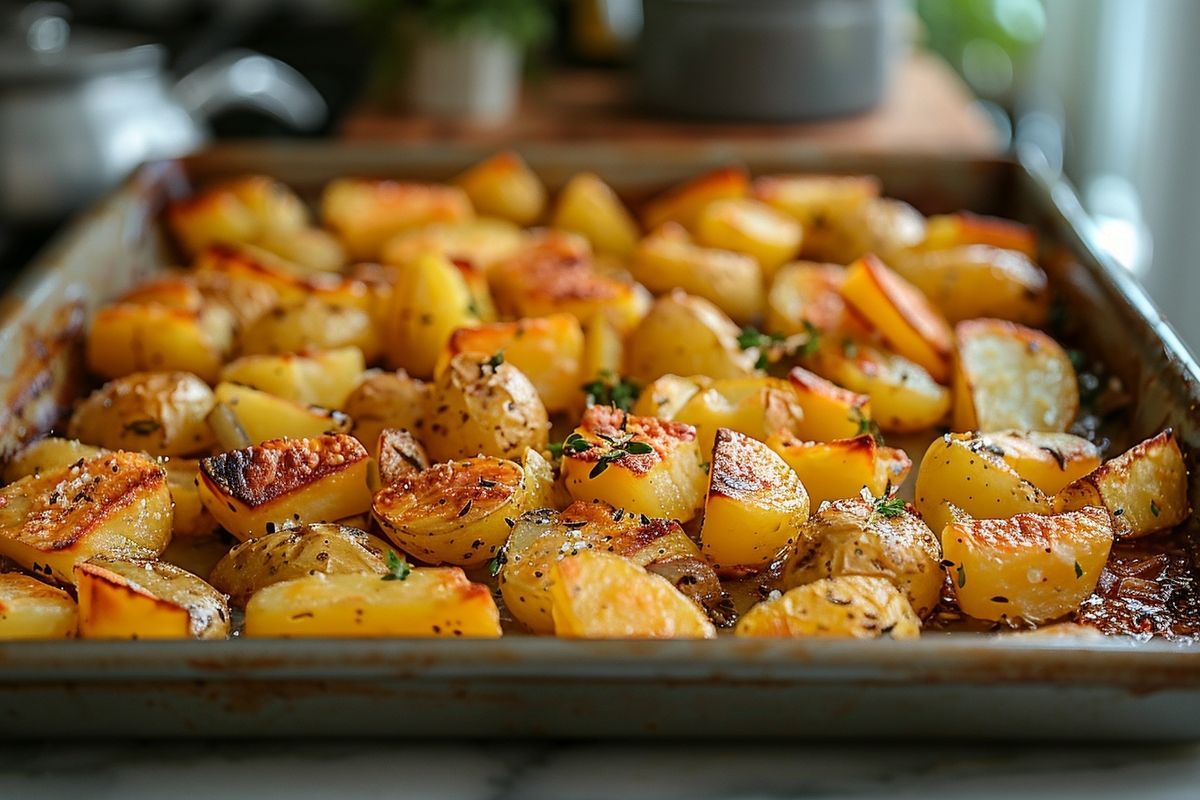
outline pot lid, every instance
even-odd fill
[[[69,22],[69,11],[63,4],[51,2],[36,2],[4,20],[4,30],[0,32],[0,82],[9,83],[67,79],[135,69],[161,69],[166,53],[161,46],[123,33],[84,28],[72,28]]]

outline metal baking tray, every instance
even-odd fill
[[[955,738],[1188,739],[1200,736],[1200,648],[1174,642],[932,633],[918,641],[740,640],[728,637],[706,642],[580,642],[517,636],[495,641],[234,640],[215,642],[0,643],[0,735],[7,737],[169,736],[644,737]],[[1130,441],[1172,425],[1191,453],[1200,446],[1200,368],[1134,280],[1097,248],[1092,228],[1070,189],[1012,161],[878,156],[824,156],[801,147],[731,145],[707,142],[689,146],[538,145],[519,149],[552,188],[580,169],[595,171],[632,199],[710,167],[737,161],[762,171],[863,172],[880,176],[887,192],[932,213],[963,208],[1009,216],[1036,226],[1049,248],[1044,261],[1059,297],[1080,325],[1079,340],[1105,360],[1135,396],[1122,428]],[[479,149],[442,146],[232,145],[189,159],[147,165],[99,207],[79,218],[39,257],[0,304],[0,455],[54,424],[82,384],[78,334],[89,310],[170,261],[171,250],[158,221],[164,202],[209,179],[251,171],[270,173],[310,195],[336,175],[370,175],[444,179],[486,154]],[[1200,508],[1200,482],[1193,470],[1192,507]],[[1195,517],[1184,526],[1188,537],[1197,534]]]

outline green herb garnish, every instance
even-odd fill
[[[804,320],[804,333],[791,336],[763,333],[753,326],[743,327],[737,338],[737,343],[742,350],[757,348],[760,352],[755,364],[756,369],[765,370],[773,363],[783,358],[799,356],[806,357],[815,353],[819,345],[819,331],[810,321]]]
[[[501,550],[491,559],[487,563],[488,574],[492,577],[496,577],[507,560],[507,558],[503,550]]]
[[[124,425],[124,430],[139,435],[150,435],[162,429],[162,424],[154,419],[147,418],[132,421]]]
[[[963,565],[959,564],[956,569],[957,579],[957,586],[961,588],[965,587],[966,581],[965,569]]]
[[[1150,509],[1153,516],[1158,517],[1160,514],[1160,509],[1156,502],[1152,500],[1150,504]]]
[[[615,407],[628,413],[640,395],[641,387],[636,381],[615,375],[610,370],[601,370],[597,379],[585,384],[581,388],[586,392],[586,402],[589,407],[596,405],[607,405]]]
[[[877,445],[885,444],[881,430],[876,422],[868,417],[859,406],[854,406],[851,410],[850,421],[856,424],[858,428],[855,435],[857,436],[867,434],[871,436]]]
[[[902,498],[895,496],[885,496],[874,499],[873,508],[873,513],[883,517],[891,518],[898,516],[904,512],[906,503]]]
[[[505,359],[503,349],[502,349],[495,352],[484,364],[494,370],[504,363]]]
[[[389,550],[386,559],[386,565],[389,572],[380,578],[385,581],[399,580],[401,581],[406,580],[412,570],[411,566],[403,559],[398,556],[395,551]]]
[[[1083,570],[1081,566],[1077,560],[1074,564],[1075,574],[1077,579],[1083,577]]]
[[[653,447],[647,443],[632,440],[632,433],[617,437],[600,436],[609,444],[606,451],[600,454],[598,461],[589,473],[589,478],[594,479],[604,472],[610,464],[614,463],[630,455],[647,455],[654,452]]]

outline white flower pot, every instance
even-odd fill
[[[426,35],[417,42],[413,55],[408,99],[417,113],[438,118],[463,120],[481,123],[499,123],[510,119],[515,112],[519,96],[521,54],[508,38],[487,33],[471,32],[449,37]]]

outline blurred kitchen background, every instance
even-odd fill
[[[395,143],[400,148],[455,140],[490,145],[541,140],[680,141],[720,138],[855,151],[991,154],[1012,152],[1074,182],[1109,251],[1147,284],[1168,317],[1200,351],[1200,318],[1189,305],[1200,293],[1200,211],[1193,198],[1200,183],[1200,48],[1200,3],[1195,0],[82,0],[0,5],[0,271],[13,274],[69,214],[96,198],[143,159],[189,152],[214,139],[295,136]]]

